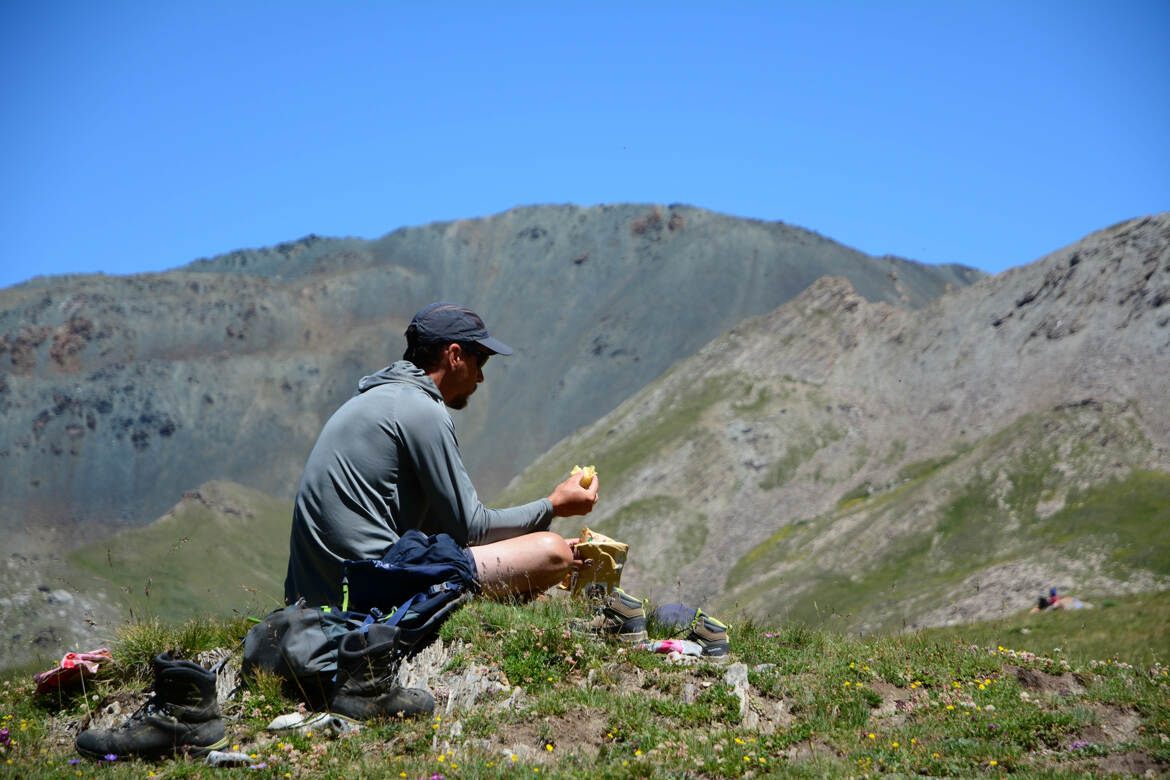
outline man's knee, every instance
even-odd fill
[[[551,570],[567,571],[571,566],[573,558],[572,550],[561,535],[550,532],[538,532],[531,535],[535,544],[546,561],[546,566]]]

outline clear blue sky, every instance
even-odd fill
[[[1024,263],[1121,219],[1170,209],[1170,2],[725,2],[289,2],[237,0],[58,2],[5,2],[0,10],[0,288],[42,273],[163,271],[201,257],[318,234],[375,238],[401,226],[497,213],[515,206],[548,203],[681,202],[736,215],[794,223],[872,254],[891,253],[927,262],[960,262],[993,271]]]

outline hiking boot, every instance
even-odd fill
[[[703,613],[701,609],[696,611],[696,615],[690,626],[690,630],[685,639],[696,642],[703,648],[703,656],[718,660],[725,660],[729,655],[729,642],[727,632],[727,625],[716,619]]]
[[[169,652],[153,658],[155,695],[126,721],[113,729],[85,731],[78,735],[75,744],[77,751],[88,758],[101,759],[112,754],[118,757],[134,756],[153,759],[177,753],[199,756],[228,745],[216,697],[216,675],[193,662],[173,658]]]
[[[616,638],[619,642],[631,644],[647,640],[646,619],[643,603],[616,586],[606,600],[597,607],[598,614],[590,620],[581,619],[575,620],[570,624],[573,632],[595,634],[600,636]]]
[[[435,705],[432,695],[426,690],[404,688],[398,684],[396,650],[399,631],[397,627],[374,623],[366,628],[353,631],[342,636],[339,644],[337,680],[329,706],[330,712],[360,721],[381,718],[406,718],[431,715]]]

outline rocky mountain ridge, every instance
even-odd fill
[[[491,365],[488,380],[456,422],[467,461],[481,491],[488,496],[552,443],[600,415],[664,370],[746,316],[769,311],[826,272],[848,276],[864,296],[910,306],[922,305],[950,286],[962,286],[981,274],[961,267],[929,267],[894,258],[872,258],[799,228],[720,215],[686,206],[623,205],[586,208],[557,206],[517,209],[492,217],[401,229],[375,241],[310,237],[268,249],[236,252],[166,273],[126,277],[82,276],[42,279],[0,291],[0,523],[15,548],[65,549],[156,518],[189,490],[209,480],[230,479],[275,496],[290,496],[320,425],[355,388],[357,379],[397,359],[404,347],[401,334],[414,311],[433,299],[470,302],[519,354]]]
[[[1118,224],[1037,261],[945,295],[916,312],[862,298],[841,278],[825,278],[771,313],[743,322],[621,405],[616,411],[557,445],[505,490],[504,499],[526,492],[565,462],[597,463],[606,498],[589,524],[632,544],[628,584],[656,600],[681,600],[756,613],[824,620],[829,614],[852,628],[869,629],[944,623],[1018,610],[1051,585],[1108,593],[1168,586],[1170,562],[1142,554],[1144,546],[1164,543],[1170,488],[1170,306],[1170,214]]]

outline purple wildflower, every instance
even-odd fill
[[[75,765],[81,763],[82,759],[71,759],[67,761],[69,765]]]
[[[10,731],[6,728],[0,730],[0,746],[7,747],[11,744]]]
[[[1075,740],[1070,746],[1069,750],[1078,750],[1083,748],[1090,747],[1092,743],[1082,740]]]
[[[108,753],[103,757],[105,761],[113,762],[117,760],[118,756],[112,753]]]

